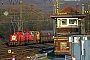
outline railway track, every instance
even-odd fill
[[[16,59],[17,60],[24,60],[22,59],[27,60],[28,60],[28,58],[26,58],[27,56],[35,58],[36,57],[32,57],[39,52],[42,48],[46,47],[46,45],[48,46],[50,44],[34,44],[35,45],[22,46],[10,47],[6,46],[0,47],[1,48],[0,51],[0,60],[12,60],[12,56],[14,55]],[[10,49],[10,53],[9,51]],[[8,54],[8,52],[9,52],[9,53]],[[30,60],[30,57],[29,59]]]
[[[21,60],[23,57],[28,56],[32,56],[36,54],[37,52],[38,54],[39,49],[34,48],[32,49],[24,47],[26,46],[22,47],[24,46],[21,46],[17,47],[3,47],[0,51],[0,60],[3,60],[1,59],[6,60],[12,59],[12,56],[15,55],[15,57],[17,60]],[[12,53],[8,53],[9,49],[11,52]]]

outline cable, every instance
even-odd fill
[[[15,5],[13,4],[18,4],[20,2],[17,0],[9,0],[9,3]]]

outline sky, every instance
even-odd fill
[[[51,2],[52,3],[56,0],[21,0],[24,2],[29,2],[35,4],[41,3],[39,4],[43,5],[41,4],[46,3]],[[87,3],[89,1],[87,0],[59,0],[59,2],[69,2],[69,4],[73,4],[75,3],[73,2],[83,3]],[[20,1],[18,0],[0,0],[0,3],[3,2],[6,4],[11,3],[9,2],[14,2],[15,3]],[[72,2],[73,3],[71,3],[71,2]]]
[[[54,8],[54,1],[56,0],[23,0],[24,2],[28,2],[27,1],[31,3],[42,7],[43,5],[43,8],[47,7],[52,9],[53,6]],[[80,9],[81,11],[81,5],[84,4],[85,4],[85,9],[87,9],[87,6],[88,0],[59,0],[59,3],[66,3],[66,4],[71,6],[75,8],[76,4],[79,3]],[[62,9],[64,5],[65,6],[67,5],[63,4],[61,5],[60,6],[61,10]]]
[[[24,4],[25,3],[29,3],[40,7],[45,10],[45,9],[48,10],[46,9],[52,10],[54,6],[54,1],[56,0],[22,0]],[[62,9],[64,7],[62,6],[70,5],[70,6],[75,8],[76,4],[79,3],[80,9],[81,11],[81,6],[83,2],[85,5],[85,9],[87,9],[87,6],[88,0],[59,0],[59,4],[60,3],[66,3],[66,5],[64,4],[61,5],[61,4],[60,5],[60,7],[58,8]],[[2,2],[7,5],[8,3],[9,5],[12,1],[12,3],[15,2],[13,3],[18,4],[19,0],[0,0],[1,5],[0,3],[1,6]]]

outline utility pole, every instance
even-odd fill
[[[58,14],[59,6],[59,1],[58,0],[54,0],[54,12],[52,13],[57,14]],[[57,21],[56,17],[53,21],[53,24],[54,36],[56,36],[56,19]]]
[[[23,31],[23,27],[22,16],[22,0],[20,0],[20,21],[18,21],[18,31]]]
[[[90,0],[88,0],[88,9],[90,12]]]

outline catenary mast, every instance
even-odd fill
[[[18,31],[23,31],[23,27],[22,16],[22,0],[20,0],[20,21],[18,23]]]
[[[59,8],[59,4],[58,0],[53,1],[55,2],[54,5],[54,13],[58,13]]]

